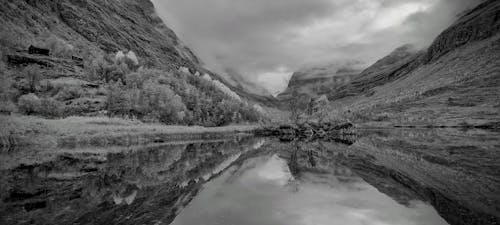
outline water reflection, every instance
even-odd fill
[[[413,201],[409,207],[399,204],[370,185],[344,167],[340,168],[333,167],[323,173],[304,172],[300,179],[294,179],[288,167],[287,161],[274,154],[259,157],[246,161],[241,165],[233,167],[216,179],[205,185],[203,189],[172,223],[177,225],[186,224],[282,224],[291,225],[314,224],[318,225],[329,224],[362,224],[395,224],[399,225],[412,224],[447,224],[436,212],[432,207],[421,201]],[[335,175],[335,171],[343,171]]]
[[[12,163],[9,167],[0,170],[0,195],[1,199],[0,212],[0,224],[147,224],[160,221],[167,224],[173,220],[178,210],[190,201],[205,181],[217,175],[242,155],[263,143],[261,139],[243,138],[234,140],[218,140],[206,142],[190,142],[125,148],[119,149],[71,149],[72,153],[63,149],[39,151],[31,164]],[[4,152],[0,157],[13,158],[25,152]]]
[[[228,140],[197,141],[125,148],[22,150],[0,153],[1,162],[10,162],[0,167],[0,224],[269,224],[450,224],[455,225],[500,224],[500,135],[477,130],[370,130],[361,132],[355,140],[348,143],[320,140],[309,142],[281,142],[269,139],[247,138]]]

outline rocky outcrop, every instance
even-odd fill
[[[439,35],[427,50],[426,59],[427,62],[433,61],[437,59],[441,56],[462,46],[472,42],[486,39],[495,35],[500,31],[500,4],[495,0],[487,0],[472,10],[461,16],[461,18]]]
[[[326,141],[331,141],[350,145],[350,144],[354,143],[355,135],[355,130],[353,124],[349,123],[341,123],[337,124],[331,123],[301,123],[303,124],[287,125],[283,125],[276,127],[265,127],[254,130],[254,134],[258,136],[270,136],[279,137],[282,141],[305,140],[309,140],[320,139]]]

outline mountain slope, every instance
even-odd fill
[[[87,0],[71,1],[67,0],[59,1],[54,0],[44,1],[40,0],[24,1],[18,1],[8,0],[0,6],[0,19],[2,23],[2,33],[9,33],[11,41],[17,39],[18,46],[23,47],[40,41],[47,33],[57,36],[72,45],[82,54],[96,55],[101,52],[116,52],[120,50],[132,50],[143,60],[145,65],[173,65],[196,64],[200,61],[187,47],[183,46],[173,31],[166,27],[155,13],[153,4],[147,0],[97,1]]]
[[[221,76],[204,68],[196,55],[186,46],[182,42],[172,30],[165,25],[155,12],[154,6],[150,0],[79,0],[75,1],[67,0],[20,0],[7,0],[0,5],[0,21],[2,25],[0,29],[0,41],[11,50],[25,50],[30,45],[44,46],[44,41],[50,37],[55,37],[66,43],[74,49],[77,55],[87,59],[99,57],[100,55],[130,50],[134,52],[143,66],[171,70],[187,67],[193,73],[208,74],[247,100],[273,106],[275,103],[272,97],[262,97],[255,94],[246,92],[243,88],[233,86]]]
[[[344,116],[358,122],[374,121],[400,125],[485,125],[493,126],[500,121],[500,105],[498,101],[500,95],[500,1],[489,0],[482,3],[474,9],[463,15],[452,25],[437,37],[432,44],[426,51],[413,53],[394,62],[385,67],[380,65],[388,58],[383,59],[364,71],[354,79],[353,84],[340,87],[329,94],[330,100],[334,100],[333,107],[337,110],[331,115]]]
[[[0,91],[0,112],[15,112],[52,118],[80,115],[91,116],[100,115],[133,117],[145,121],[187,125],[219,126],[231,123],[252,122],[267,118],[270,113],[267,107],[276,105],[275,100],[272,96],[261,96],[249,93],[240,87],[233,86],[221,76],[206,69],[194,53],[179,40],[175,33],[156,15],[154,6],[150,0],[24,0],[19,1],[7,0],[0,5],[0,56],[0,76],[6,89]],[[32,49],[31,45],[45,49]]]
[[[295,72],[290,79],[287,89],[282,93],[278,97],[281,101],[292,98],[294,93],[305,94],[312,97],[316,97],[323,94],[326,94],[330,88],[335,87],[349,83],[353,76],[360,73],[364,66],[361,62],[354,61],[339,63],[334,63],[327,65],[318,66],[309,68],[305,68]]]
[[[243,90],[249,93],[256,94],[254,95],[268,96],[268,97],[272,95],[268,90],[245,77],[244,75],[233,69],[229,68],[225,70],[225,71],[227,75],[225,78],[230,84]]]
[[[371,66],[359,74],[353,75],[351,81],[339,87],[335,91],[331,91],[327,94],[330,99],[338,99],[349,96],[354,96],[363,93],[370,94],[370,89],[377,86],[384,84],[396,79],[401,75],[420,64],[418,58],[422,56],[422,53],[417,51],[413,45],[405,45],[396,49],[387,56],[381,59]]]

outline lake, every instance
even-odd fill
[[[352,141],[300,140],[284,142],[276,139],[245,136],[218,140],[198,140],[169,143],[160,143],[144,146],[94,148],[84,147],[53,149],[11,149],[0,152],[0,224],[189,224],[221,225],[243,224],[324,225],[328,224],[383,225],[500,224],[500,134],[483,130],[433,129],[388,129],[384,130],[360,130]]]

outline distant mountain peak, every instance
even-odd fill
[[[345,60],[334,62],[324,65],[317,65],[306,68],[303,68],[295,72],[292,76],[289,82],[288,87],[284,92],[279,95],[280,99],[289,98],[291,93],[296,91],[300,93],[307,94],[314,97],[324,94],[328,86],[333,87],[344,84],[350,81],[352,76],[359,74],[365,67],[365,63],[355,60]]]

